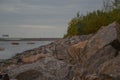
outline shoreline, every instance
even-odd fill
[[[21,54],[26,51],[29,50],[40,47],[40,46],[49,44],[50,43],[54,41],[23,41],[25,42],[21,41],[10,41],[8,42],[4,41],[0,41],[0,45],[1,47],[0,48],[4,48],[4,50],[0,51],[0,56],[1,54],[0,59],[2,60],[3,58],[3,60],[12,58],[14,56],[17,54],[20,54],[21,52]]]
[[[58,40],[63,38],[0,38],[0,41],[53,41]]]
[[[14,56],[8,59],[3,60],[2,65],[4,64],[4,68],[6,66],[7,67],[13,64],[17,65],[18,63],[19,65],[18,61],[19,59],[30,58],[31,58],[32,55],[35,59],[34,55],[41,54],[45,55],[48,54],[50,55],[48,56],[53,56],[58,59],[62,59],[61,60],[63,59],[59,55],[57,56],[55,55],[59,52],[59,46],[61,46],[60,48],[64,48],[62,46],[65,46],[64,50],[66,48],[67,48],[71,45],[76,44],[80,41],[82,40],[86,40],[84,39],[89,35],[86,35],[82,37],[78,36],[76,36],[69,38],[62,39],[56,40],[52,42],[47,44],[48,45],[43,45],[39,47],[32,49],[24,51],[20,53],[18,53]],[[39,57],[38,59],[31,61],[31,60],[27,62],[27,63],[31,63],[35,62],[39,60]],[[26,64],[26,62],[21,62],[24,64],[25,63]],[[90,34],[88,38],[91,36]],[[57,46],[58,48],[58,49],[56,48]],[[62,52],[63,50],[64,49],[61,50]]]

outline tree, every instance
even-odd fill
[[[116,9],[120,9],[120,0],[114,0],[113,2],[112,0],[113,8]]]
[[[79,18],[80,17],[79,10],[77,13],[77,18]]]
[[[112,10],[112,1],[110,0],[103,0],[103,11],[108,12]]]
[[[65,37],[71,36],[69,37],[76,35],[82,35],[94,33],[102,26],[105,26],[115,21],[119,22],[120,24],[120,0],[104,0],[104,10],[98,10],[94,11],[82,16],[78,14],[80,13],[79,12],[77,13],[75,18],[71,19],[71,20],[68,25],[68,26],[67,35],[66,33]]]

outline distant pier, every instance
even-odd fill
[[[53,41],[58,40],[63,38],[0,38],[0,41]]]

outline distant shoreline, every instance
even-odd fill
[[[0,41],[52,41],[61,39],[63,38],[0,38]]]

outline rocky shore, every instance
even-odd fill
[[[85,35],[78,36],[74,36],[69,38],[61,39],[53,42],[47,45],[41,46],[38,48],[37,48],[23,52],[23,53],[18,54],[12,58],[8,60],[7,60],[0,66],[0,70],[7,73],[11,79],[22,80],[120,80],[120,26],[118,23],[114,22],[113,23],[105,27],[100,28],[95,34]]]

